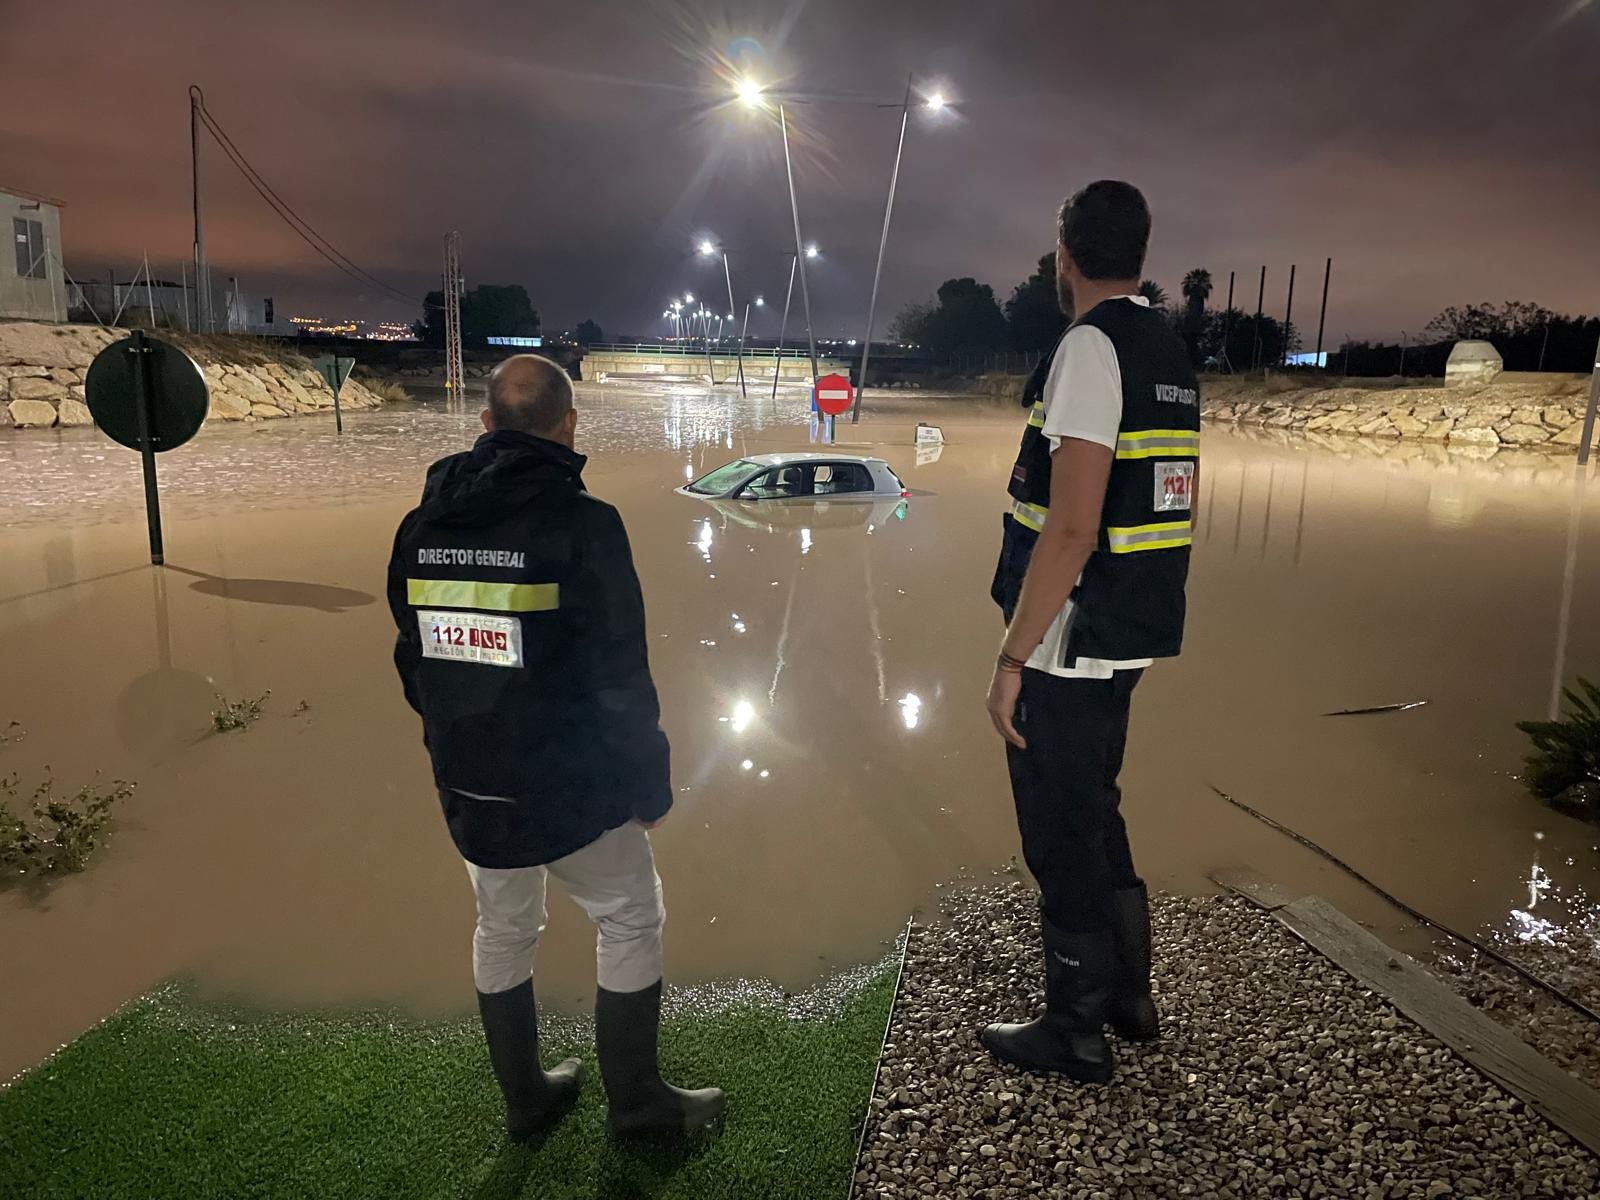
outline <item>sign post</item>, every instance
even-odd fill
[[[833,418],[849,409],[852,401],[853,390],[847,377],[836,372],[817,378],[813,393],[813,407],[827,417],[828,441],[833,441]]]
[[[342,412],[340,404],[340,391],[344,382],[348,379],[356,360],[351,357],[323,356],[314,360],[313,365],[328,384],[333,394],[337,433],[342,433]]]
[[[192,359],[175,347],[137,330],[129,337],[106,347],[95,357],[85,376],[85,399],[98,428],[114,441],[140,452],[141,456],[151,560],[155,566],[165,564],[155,454],[185,444],[199,430],[208,410],[208,393],[202,372]]]

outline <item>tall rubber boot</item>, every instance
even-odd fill
[[[1159,1035],[1159,1018],[1152,998],[1150,981],[1152,953],[1148,897],[1145,885],[1141,882],[1137,887],[1113,891],[1111,901],[1116,960],[1116,976],[1109,1016],[1114,1033],[1126,1040],[1144,1042],[1155,1040]]]
[[[621,1137],[655,1134],[695,1134],[711,1130],[721,1118],[726,1103],[721,1089],[684,1090],[669,1085],[660,1077],[657,1054],[662,984],[658,981],[649,988],[625,993],[598,988],[596,1006],[596,1048],[609,1106],[608,1127],[612,1134]]]
[[[1115,960],[1112,932],[1077,933],[1058,930],[1040,915],[1046,962],[1046,1012],[1027,1024],[990,1024],[981,1035],[982,1044],[998,1059],[1031,1072],[1056,1072],[1085,1083],[1109,1082],[1113,1072],[1113,1059],[1103,1030],[1110,1006]]]
[[[491,1065],[506,1104],[506,1133],[512,1141],[524,1141],[559,1120],[578,1098],[583,1066],[577,1058],[569,1058],[548,1073],[540,1067],[537,1014],[531,979],[511,989],[494,993],[477,993]]]

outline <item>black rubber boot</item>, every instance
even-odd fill
[[[511,989],[494,993],[478,993],[479,1008],[492,1067],[506,1103],[506,1131],[512,1141],[524,1141],[559,1120],[578,1098],[583,1064],[576,1058],[567,1059],[549,1073],[542,1070],[539,1062],[537,1014],[531,979]]]
[[[598,988],[596,1006],[596,1048],[609,1106],[608,1127],[612,1134],[622,1137],[655,1134],[695,1134],[711,1130],[721,1118],[725,1102],[721,1089],[683,1090],[667,1084],[660,1076],[657,1056],[662,984],[658,981],[646,990],[624,993]]]
[[[1145,884],[1112,892],[1112,914],[1116,961],[1116,975],[1109,1016],[1111,1026],[1116,1034],[1126,1040],[1144,1042],[1155,1040],[1159,1035],[1159,1018],[1152,998],[1150,981],[1152,956],[1148,898]]]
[[[1114,1064],[1104,1032],[1111,996],[1115,960],[1112,932],[1072,933],[1056,929],[1041,916],[1046,965],[1046,1012],[1029,1023],[989,1025],[981,1035],[982,1044],[998,1059],[1031,1072],[1057,1072],[1080,1082],[1099,1083],[1110,1081]]]

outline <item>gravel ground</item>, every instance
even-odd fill
[[[986,1020],[1027,1016],[1041,1002],[1034,894],[1018,883],[949,895],[942,924],[914,931],[856,1178],[856,1196],[965,1198],[1056,1197],[1090,1200],[1182,1197],[1600,1197],[1600,1164],[1264,914],[1238,899],[1155,897],[1156,993],[1164,1021],[1163,1041],[1145,1048],[1118,1044],[1118,1075],[1112,1086],[1081,1086],[1056,1077],[1030,1077],[995,1064],[975,1036]]]

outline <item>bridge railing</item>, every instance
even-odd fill
[[[585,347],[585,353],[630,354],[705,359],[707,352],[705,345],[692,346],[675,344],[599,343]],[[742,351],[746,359],[808,359],[809,351],[801,349],[747,347]],[[731,357],[737,354],[737,345],[713,346],[709,349],[713,357]],[[826,356],[819,352],[819,358]]]

